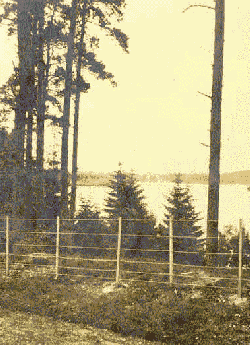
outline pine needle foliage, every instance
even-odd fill
[[[134,174],[127,174],[119,170],[114,173],[114,176],[110,184],[110,191],[106,200],[106,206],[105,210],[108,214],[110,218],[116,218],[121,217],[125,219],[143,219],[148,218],[148,214],[145,203],[145,198],[143,192],[135,178]]]
[[[131,255],[141,255],[140,249],[145,248],[149,248],[150,242],[150,237],[145,236],[154,234],[155,219],[148,211],[146,207],[145,198],[143,194],[143,190],[138,183],[133,173],[127,174],[120,169],[115,172],[113,178],[110,183],[110,190],[106,199],[105,212],[107,213],[109,220],[117,220],[120,216],[122,219],[122,234],[126,235],[130,234],[139,236],[127,236],[122,239],[122,246],[131,249]]]
[[[107,253],[99,248],[105,247],[105,235],[104,237],[100,235],[106,231],[106,227],[103,219],[101,218],[100,211],[90,200],[82,198],[81,201],[80,209],[77,214],[74,223],[73,232],[75,233],[74,238],[74,246],[78,247],[74,252],[84,256],[91,257],[99,256],[101,255],[103,256]],[[113,247],[114,242],[112,244],[108,244]]]
[[[199,213],[195,212],[195,209],[193,205],[193,200],[192,196],[188,187],[183,187],[182,185],[181,174],[176,174],[174,182],[174,186],[172,191],[167,199],[168,205],[165,205],[166,212],[165,214],[164,223],[169,229],[169,220],[172,215],[173,219],[173,224],[174,246],[174,252],[182,251],[197,252],[201,250],[201,243],[198,238],[203,234],[201,227],[197,224],[200,219],[199,217]],[[175,257],[177,261],[186,261],[189,263],[196,263],[202,261],[197,257],[200,255],[194,253],[190,254],[180,253],[176,253]],[[194,238],[185,238],[190,236]],[[179,236],[183,236],[183,238],[179,238]]]

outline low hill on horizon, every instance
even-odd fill
[[[113,173],[107,173],[85,172],[78,172],[77,185],[80,186],[108,186],[112,177]],[[225,173],[221,174],[221,184],[237,184],[250,185],[250,170],[246,170],[244,171],[238,171],[229,173]],[[136,174],[135,175],[139,182],[171,182],[175,179],[175,174],[158,174],[149,173],[140,175]],[[204,184],[208,184],[208,174],[193,174],[182,174],[181,177],[184,183],[195,184],[193,183]]]

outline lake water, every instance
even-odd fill
[[[250,193],[247,189],[247,185],[220,185],[220,207],[219,228],[222,230],[225,225],[231,224],[238,227],[239,219],[242,219],[247,232],[250,230]],[[140,184],[144,192],[148,208],[155,216],[158,222],[161,222],[164,216],[166,200],[173,188],[174,184],[169,182],[149,182]],[[102,212],[102,216],[106,215],[103,211],[109,188],[100,186],[77,186],[77,196],[76,207],[79,211],[80,202],[81,198],[89,198]],[[193,204],[195,207],[195,211],[200,213],[201,218],[205,218],[199,223],[206,228],[207,203],[208,185],[194,184],[189,186],[191,195],[193,196]]]

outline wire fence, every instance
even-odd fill
[[[181,236],[175,235],[180,227],[189,226],[191,220],[179,220],[169,219],[165,234],[159,234],[155,233],[152,221],[139,219],[59,219],[16,219],[7,217],[0,219],[0,246],[2,269],[2,273],[8,276],[17,272],[28,275],[41,274],[53,275],[57,280],[59,276],[69,276],[73,279],[92,278],[118,282],[131,280],[162,284],[175,284],[194,287],[198,285],[215,284],[216,288],[238,292],[240,298],[250,282],[248,261],[243,255],[243,229],[241,219],[239,223],[239,242],[237,252],[228,252],[206,253],[206,240],[195,236]],[[218,257],[216,266],[205,266],[205,260],[207,255]]]

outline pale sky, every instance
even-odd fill
[[[214,1],[160,0],[127,0],[124,21],[119,26],[129,37],[129,54],[125,54],[112,40],[104,38],[97,55],[107,65],[107,70],[113,73],[118,84],[118,88],[114,88],[106,81],[96,81],[92,78],[86,80],[92,83],[89,93],[83,94],[81,99],[79,141],[79,171],[88,171],[105,172],[117,170],[119,160],[124,163],[124,168],[128,170],[133,169],[139,173],[171,173],[175,172],[190,173],[208,172],[209,149],[199,143],[209,144],[209,133],[211,102],[209,98],[200,95],[198,91],[211,96],[214,31],[214,11],[206,8],[193,8],[184,13],[181,12],[191,4],[206,4],[214,7]],[[226,1],[225,28],[224,74],[222,126],[221,173],[250,169],[250,143],[248,114],[250,109],[249,103],[250,89],[249,77],[250,55],[249,45],[250,33],[250,2],[246,0]],[[1,66],[0,84],[5,81],[12,68],[13,52],[13,42],[5,36],[2,28],[0,60]],[[47,145],[56,146],[59,142],[52,144],[52,135],[47,135]]]

